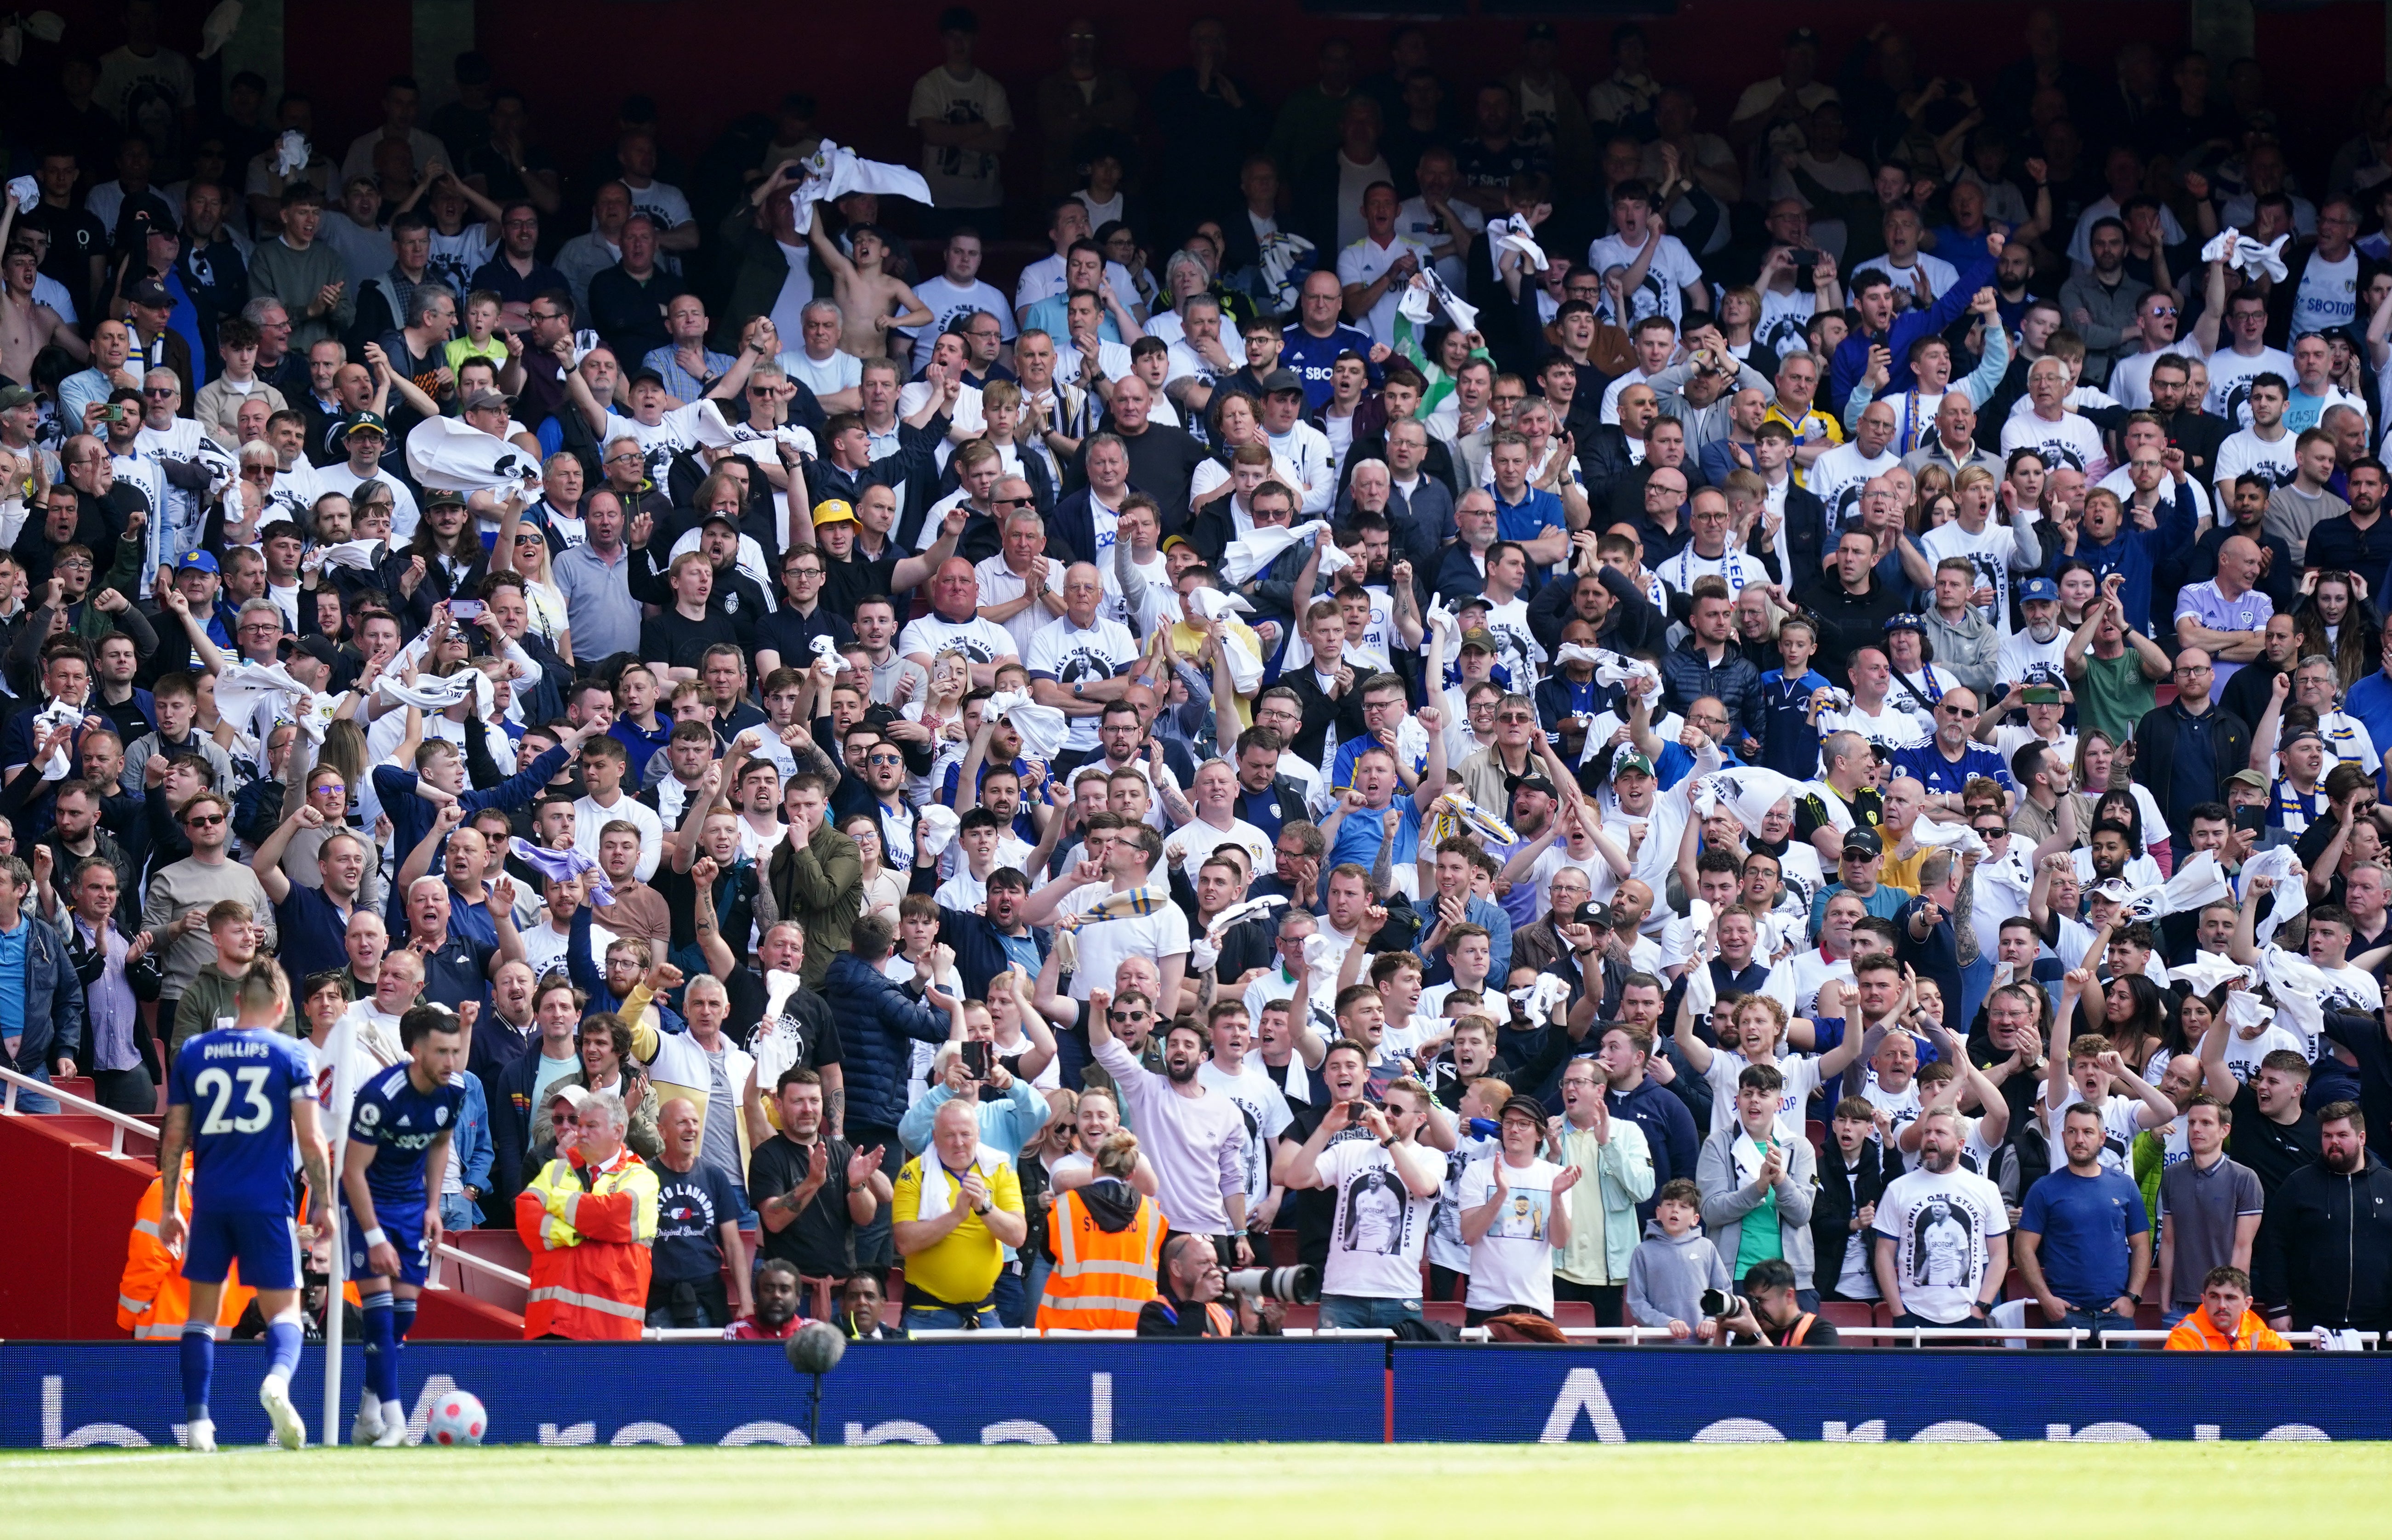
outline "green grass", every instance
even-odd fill
[[[1025,1536],[1126,1530],[1139,1540],[1202,1534],[1360,1536],[1586,1533],[1592,1517],[1615,1533],[1743,1534],[1765,1521],[1773,1540],[1816,1534],[1848,1540],[1858,1513],[1900,1514],[1904,1530],[1925,1534],[2000,1533],[2028,1515],[2100,1514],[2103,1536],[2229,1534],[2257,1524],[2279,1534],[2342,1534],[2380,1508],[2392,1445],[2075,1444],[1991,1446],[1376,1446],[894,1447],[826,1450],[682,1448],[311,1451],[296,1457],[250,1449],[202,1458],[174,1452],[0,1456],[0,1535],[206,1537],[359,1533],[436,1540],[490,1534],[528,1540],[578,1527],[570,1516],[611,1515],[605,1531],[662,1521],[673,1534]]]

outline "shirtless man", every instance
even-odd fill
[[[7,229],[14,217],[0,218],[0,245],[7,253],[0,270],[6,285],[0,285],[0,379],[20,383],[31,382],[33,360],[44,346],[56,343],[80,361],[87,361],[89,353],[82,338],[57,311],[32,298],[39,259],[28,245],[7,243]],[[7,201],[6,192],[0,192],[0,201]]]
[[[863,359],[890,356],[889,332],[894,328],[916,329],[931,324],[936,317],[905,283],[885,270],[890,251],[877,228],[859,226],[853,232],[852,259],[826,231],[826,210],[817,212],[811,232],[812,244],[835,280],[835,297],[842,317],[841,350]]]

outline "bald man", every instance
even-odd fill
[[[940,653],[959,652],[968,663],[972,688],[991,688],[998,664],[1020,657],[1012,635],[1003,625],[982,618],[979,610],[978,578],[972,563],[956,555],[941,563],[930,584],[932,613],[908,624],[899,637],[896,651],[929,672]]]
[[[1098,615],[1104,592],[1098,568],[1086,563],[1072,563],[1062,575],[1064,614],[1033,632],[1024,661],[1032,678],[1032,692],[1039,704],[1060,708],[1070,722],[1065,749],[1084,758],[1098,747],[1098,722],[1108,704],[1121,700],[1139,682],[1133,669],[1142,653],[1137,640],[1123,623]]]
[[[2256,659],[2263,650],[2267,624],[2275,613],[2272,600],[2256,589],[2261,571],[2261,547],[2244,535],[2228,537],[2218,548],[2216,576],[2208,581],[2186,586],[2179,592],[2174,617],[2177,635],[2182,648],[2202,650],[2214,664],[2215,675],[2204,683],[2204,692],[2223,688],[2242,665]]]

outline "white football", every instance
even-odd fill
[[[451,1390],[436,1401],[427,1417],[424,1438],[426,1443],[444,1446],[480,1445],[488,1426],[488,1415],[478,1398],[466,1391]]]

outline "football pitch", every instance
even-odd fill
[[[1849,1536],[1864,1513],[1928,1534],[1982,1534],[2002,1515],[2099,1514],[2105,1535],[2170,1535],[2257,1525],[2290,1534],[2380,1513],[2392,1444],[1850,1445],[1757,1446],[1172,1445],[830,1448],[344,1449],[292,1456],[235,1449],[207,1458],[171,1451],[0,1456],[0,1535],[236,1537],[401,1524],[412,1534],[528,1537],[561,1533],[579,1515],[670,1521],[681,1535],[771,1533],[1021,1536],[1124,1530],[1144,1539],[1241,1532],[1329,1536],[1479,1533],[1524,1520],[1550,1534],[1584,1533],[1589,1521],[1699,1534],[1746,1533],[1764,1522],[1774,1536]]]

